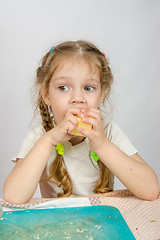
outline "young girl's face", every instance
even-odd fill
[[[102,101],[103,100],[104,90],[101,86],[100,80],[100,76],[98,68],[94,65],[90,66],[82,59],[78,59],[76,62],[72,57],[69,61],[68,59],[63,60],[58,69],[56,70],[51,79],[48,90],[43,96],[45,103],[50,106],[53,112],[55,123],[58,124],[62,122],[68,109],[73,108],[77,108],[86,110],[92,108],[98,108]]]

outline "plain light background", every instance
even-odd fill
[[[0,197],[3,198],[3,186],[4,182],[14,165],[11,160],[18,150],[22,141],[29,129],[33,114],[30,91],[40,59],[53,45],[66,40],[77,40],[79,39],[88,40],[96,44],[106,55],[110,62],[114,77],[114,83],[111,97],[113,109],[113,118],[126,134],[134,145],[138,150],[140,156],[155,170],[160,181],[160,159],[159,155],[160,143],[159,137],[160,133],[160,94],[160,0],[152,0],[73,0],[25,0],[17,0],[13,1],[9,0],[0,0],[0,79],[1,77],[0,95]],[[118,183],[115,188],[123,188],[122,184]],[[35,196],[39,196],[38,190]]]

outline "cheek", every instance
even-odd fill
[[[90,102],[90,105],[89,103],[90,107],[94,108],[98,108],[101,103],[101,94],[99,94],[101,93],[97,94],[94,96],[92,96],[92,97],[89,102]]]
[[[64,117],[66,113],[66,106],[64,102],[65,101],[60,100],[56,102],[51,105],[51,107],[55,121],[56,125],[57,124],[63,121]]]
[[[88,107],[91,108],[98,108],[100,104],[99,103],[99,99],[97,98],[98,99],[93,99],[93,97],[89,103],[88,102]]]

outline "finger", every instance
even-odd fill
[[[78,123],[77,118],[76,119],[75,115],[72,115],[72,114],[68,116],[68,121],[72,123],[72,126],[73,124],[75,128],[76,127]]]
[[[99,118],[100,117],[101,119],[101,114],[99,110],[97,109],[91,108],[93,109],[89,109],[89,110],[85,112],[85,116],[90,117]]]
[[[69,121],[66,127],[67,133],[67,134],[71,135],[71,133],[75,128],[75,126],[70,122]]]
[[[88,117],[84,117],[83,119],[82,117],[82,121],[91,125],[92,127],[92,129],[97,130],[99,129],[99,125],[100,125],[99,121],[97,121],[97,119],[92,118]]]
[[[64,130],[66,134],[67,133],[68,133],[75,129],[78,123],[77,119],[74,115],[70,113],[70,115],[68,112],[68,114],[63,121],[59,124],[60,128]]]
[[[94,131],[93,130],[89,131],[85,129],[80,128],[79,131],[79,132],[85,136],[90,139],[94,137]]]
[[[90,111],[90,114],[86,115],[82,119],[83,122],[88,123],[93,126],[91,127],[95,130],[97,130],[102,127],[103,124],[102,123],[101,115],[96,112],[92,113],[94,112],[91,113]]]
[[[80,117],[83,117],[85,112],[85,110],[84,109],[76,108],[72,108],[68,109],[68,110],[66,114],[66,118],[67,117],[71,115],[75,115],[74,116],[76,115]]]

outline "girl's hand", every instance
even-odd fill
[[[85,112],[84,116],[81,120],[92,125],[92,130],[90,131],[83,129],[78,130],[87,137],[89,138],[89,145],[92,152],[98,153],[103,145],[107,143],[105,142],[109,142],[109,141],[106,136],[104,130],[103,123],[101,117],[100,111],[98,109],[94,109],[92,108]]]
[[[77,124],[78,123],[76,118],[75,115],[77,115],[81,117],[82,115],[83,110],[75,108],[72,108],[67,111],[63,121],[60,123],[59,123],[52,129],[47,133],[50,139],[51,144],[54,146],[60,143],[62,143],[69,140],[74,136],[70,133],[76,128]]]

